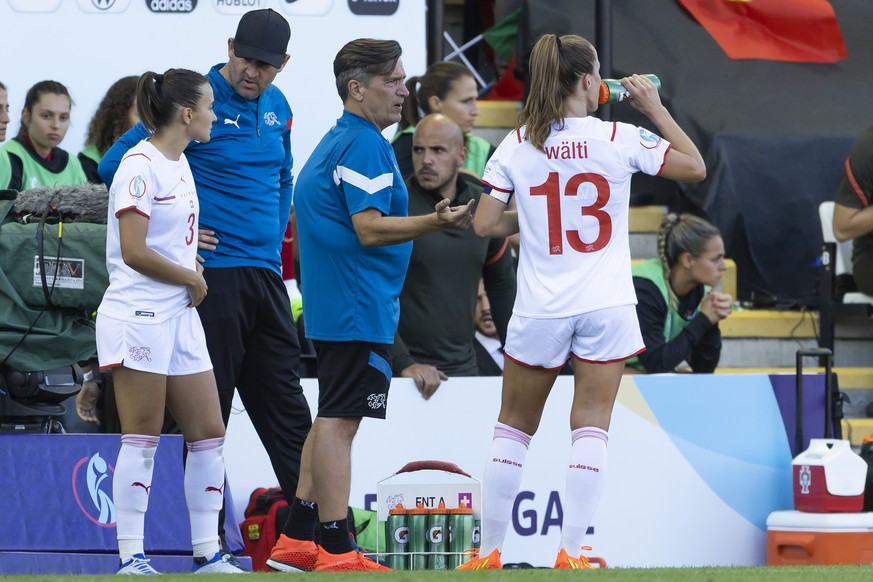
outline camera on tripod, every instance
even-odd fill
[[[0,369],[0,434],[33,433],[61,433],[65,432],[60,419],[65,413],[66,409],[62,402],[80,391],[83,383],[83,373],[77,364],[40,371],[23,372],[6,368]]]

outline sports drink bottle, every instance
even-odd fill
[[[402,504],[398,504],[395,508],[389,510],[389,514],[386,523],[386,551],[388,554],[386,557],[386,562],[389,567],[395,570],[409,570],[409,557],[407,553],[409,546],[409,511],[404,508]]]
[[[450,552],[448,561],[449,569],[454,569],[461,565],[465,559],[463,552],[467,550],[475,547],[473,538],[475,525],[472,508],[468,508],[463,502],[458,508],[449,510],[449,550]]]
[[[599,104],[611,104],[633,98],[619,79],[603,79],[601,83],[599,95]],[[647,78],[652,81],[659,93],[662,86],[660,80],[655,74],[645,74],[640,76]]]
[[[425,570],[427,566],[426,555],[423,553],[427,551],[427,544],[426,540],[428,525],[429,509],[425,507],[422,503],[419,503],[416,508],[409,510],[409,517],[408,521],[409,533],[409,550],[411,562],[410,567],[411,570]]]
[[[448,513],[444,502],[440,502],[439,506],[430,510],[428,518],[428,524],[426,540],[427,550],[429,553],[427,562],[429,570],[447,570],[447,565],[448,533],[447,529],[448,521]]]

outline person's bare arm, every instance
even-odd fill
[[[864,208],[860,209],[851,208],[835,202],[834,208],[833,223],[834,235],[838,241],[842,242],[862,236],[873,231],[873,206],[868,206]]]
[[[466,205],[451,207],[448,199],[442,199],[435,207],[435,212],[427,215],[402,217],[385,216],[378,210],[374,208],[369,208],[352,215],[352,223],[360,241],[365,246],[383,246],[403,243],[446,228],[465,229],[471,221],[471,211],[474,201],[469,201]]]
[[[483,194],[480,198],[478,207],[473,221],[476,234],[481,237],[501,238],[511,236],[519,231],[517,210],[507,210],[507,204],[487,194]]]
[[[633,96],[630,104],[649,118],[659,131],[661,136],[670,142],[671,146],[659,175],[668,178],[685,182],[699,182],[706,178],[706,168],[699,150],[662,104],[657,90],[650,80],[639,75],[623,78],[622,83],[627,87]]]

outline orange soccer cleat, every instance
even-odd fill
[[[392,571],[392,569],[382,565],[367,557],[363,553],[358,550],[354,550],[341,554],[332,554],[327,552],[322,548],[318,546],[318,555],[315,567],[315,572],[359,572]]]
[[[571,556],[562,548],[557,556],[554,569],[594,569],[595,567],[590,564],[587,558],[583,555],[581,555],[577,558]],[[591,550],[591,546],[582,546],[582,550]]]
[[[478,547],[464,552],[471,556],[470,560],[455,568],[455,570],[484,570],[491,569],[502,570],[499,550],[495,549],[485,557],[480,557]]]
[[[316,542],[293,539],[281,533],[266,563],[270,567],[275,570],[285,572],[310,572],[314,570],[319,551]]]

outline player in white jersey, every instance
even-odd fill
[[[154,461],[166,405],[180,426],[188,448],[184,487],[190,519],[195,570],[201,572],[242,572],[221,558],[217,526],[224,490],[223,425],[213,373],[200,320],[195,309],[206,295],[207,287],[196,255],[199,207],[193,177],[183,152],[192,140],[209,141],[213,121],[213,90],[205,77],[193,71],[172,68],[162,75],[147,71],[137,83],[137,104],[139,115],[152,136],[131,149],[123,159],[111,187],[107,236],[107,268],[111,279],[97,314],[97,348],[101,369],[112,370],[117,406],[122,428],[121,447],[116,464],[113,485],[121,574],[155,574],[144,555],[144,520],[152,485]]]
[[[500,568],[500,553],[522,475],[525,454],[559,370],[572,354],[575,384],[574,398],[570,413],[571,447],[565,494],[561,544],[554,568],[590,568],[579,550],[604,486],[608,430],[625,360],[644,349],[634,306],[636,302],[630,267],[628,213],[631,175],[638,172],[684,181],[699,181],[705,177],[705,165],[696,147],[662,105],[655,86],[638,74],[621,80],[633,97],[630,103],[650,120],[663,136],[623,123],[604,122],[589,115],[597,109],[601,79],[596,51],[586,39],[573,35],[547,35],[539,38],[531,54],[531,91],[520,119],[520,126],[504,139],[487,165],[483,180],[492,190],[482,198],[473,224],[478,235],[493,237],[520,233],[518,294],[507,334],[502,403],[484,476],[482,537],[479,553],[463,569]],[[506,210],[511,197],[515,198],[517,210]]]

